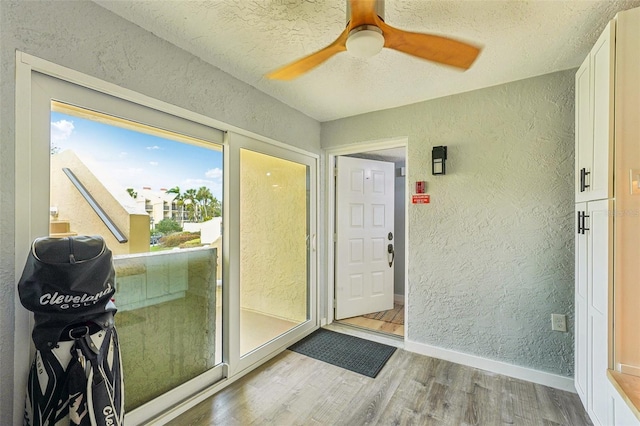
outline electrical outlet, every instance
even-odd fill
[[[555,331],[567,332],[566,319],[566,315],[560,314],[552,314],[551,316],[552,326],[552,330]]]

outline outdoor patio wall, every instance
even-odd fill
[[[240,214],[243,219],[240,236],[241,288],[241,309],[298,323],[307,320],[307,285],[306,214],[307,208],[306,167],[245,150],[241,155],[241,173]]]
[[[573,312],[574,241],[573,237],[574,69],[421,103],[323,123],[321,143],[326,148],[364,141],[403,136],[408,136],[407,181],[410,189],[415,181],[426,180],[432,203],[424,205],[408,205],[408,337],[411,341],[565,376],[573,376]],[[431,148],[439,145],[448,145],[447,175],[431,176]],[[551,313],[567,314],[569,333],[551,331]]]
[[[149,252],[149,214],[132,214],[124,208],[113,195],[79,158],[73,151],[68,150],[51,156],[51,176],[50,180],[51,196],[51,205],[58,208],[58,220],[69,220],[72,232],[91,235],[102,235],[114,255],[145,252]],[[126,243],[120,243],[63,171],[63,167],[70,169],[120,231],[129,239]]]
[[[122,353],[125,387],[125,410],[131,410],[213,367],[215,363],[216,317],[215,263],[217,255],[216,249],[183,249],[177,252],[159,252],[153,254],[114,256],[114,264],[116,272],[116,287],[115,302],[119,309],[115,317]]]
[[[14,400],[14,330],[16,267],[14,260],[16,210],[15,205],[15,170],[22,166],[15,164],[15,55],[16,49],[152,97],[216,119],[226,123],[315,153],[319,152],[320,124],[314,120],[161,39],[90,1],[25,1],[1,0],[0,5],[0,210],[0,342],[0,424],[12,424],[14,404],[18,410],[22,403]]]

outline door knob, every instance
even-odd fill
[[[395,255],[394,248],[393,244],[389,244],[387,249],[388,253],[388,259],[390,254],[391,255],[391,259],[388,261],[389,265],[389,267],[392,267]]]

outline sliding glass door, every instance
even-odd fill
[[[46,203],[40,217],[48,218],[47,228],[39,229],[37,237],[67,238],[79,235],[100,235],[113,253],[116,276],[115,302],[118,309],[115,320],[120,342],[125,391],[125,410],[130,413],[146,404],[149,411],[159,411],[182,400],[187,392],[205,388],[225,377],[222,359],[221,272],[218,260],[221,254],[223,133],[216,129],[87,89],[51,77],[35,74],[34,81],[40,89],[33,92],[33,133],[38,143],[42,143],[42,166],[33,172],[40,177],[42,194],[39,200]]]
[[[238,260],[231,268],[230,293],[239,306],[237,317],[227,319],[237,333],[237,340],[231,339],[229,346],[234,356],[239,356],[237,366],[241,369],[268,354],[287,346],[317,325],[315,288],[316,180],[317,158],[262,142],[241,135],[229,134],[230,163],[227,167],[231,171],[229,192],[239,195],[230,205],[229,217],[238,218],[237,225],[231,227],[231,241],[237,241],[230,248],[230,254]]]
[[[242,148],[240,154],[240,324],[240,354],[243,356],[303,323],[309,319],[309,277],[310,205],[309,169],[307,165]]]
[[[140,103],[131,100],[141,95],[126,92],[122,97],[87,88],[102,85],[89,77],[86,86],[32,71],[29,78],[30,100],[23,109],[31,113],[21,128],[24,141],[17,152],[16,246],[25,253],[35,237],[67,238],[76,235],[101,235],[115,256],[117,318],[124,371],[126,416],[133,425],[146,423],[170,407],[180,406],[197,394],[218,389],[223,383],[269,359],[317,327],[316,239],[317,215],[317,156],[286,146],[211,127],[208,118],[141,97]],[[28,353],[29,320],[21,307],[17,308],[17,353]],[[21,372],[29,367],[26,359],[15,364]]]
[[[217,254],[220,250],[222,145],[200,140],[114,116],[54,101],[51,114],[50,211],[50,236],[60,238],[82,235],[101,235],[113,253],[117,282],[115,301],[118,309],[116,320],[120,340],[126,388],[125,410],[130,411],[207,372],[221,362],[220,339],[216,339],[216,331],[220,334],[222,323],[216,314],[219,296]],[[188,181],[199,181],[193,189],[183,186]],[[204,179],[218,169],[219,183],[214,178]]]

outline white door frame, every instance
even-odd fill
[[[326,189],[325,212],[327,220],[327,251],[326,255],[327,265],[326,273],[327,281],[327,300],[326,323],[331,324],[335,318],[334,314],[335,286],[334,272],[335,268],[335,247],[334,243],[335,227],[335,182],[334,169],[337,156],[353,154],[395,148],[405,148],[406,170],[409,164],[407,153],[408,137],[399,137],[381,140],[365,142],[338,147],[329,148],[325,149],[326,159],[325,181]],[[407,307],[409,298],[409,288],[407,280],[408,274],[408,256],[405,255],[405,281],[404,285],[405,291],[405,331],[408,325]],[[408,226],[405,224],[405,254],[408,253]],[[405,199],[408,200],[408,181],[405,187]],[[405,208],[405,223],[408,224],[408,208]],[[408,337],[406,331],[403,339]]]

